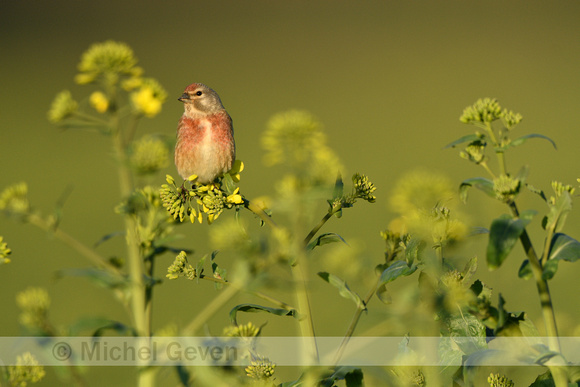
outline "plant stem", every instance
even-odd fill
[[[238,293],[239,289],[233,286],[228,287],[223,291],[204,308],[187,326],[183,331],[183,335],[192,335],[196,333],[203,325],[206,322],[216,313],[232,298]]]
[[[334,362],[335,366],[338,365],[339,362],[347,345],[355,330],[359,320],[364,310],[366,310],[366,306],[377,290],[380,279],[380,277],[377,277],[376,281],[366,296],[363,301],[364,308],[358,308],[352,318],[346,333],[336,354]]]
[[[496,178],[495,174],[493,172],[488,166],[486,162],[481,162],[480,164],[491,176],[494,180]]]
[[[125,216],[124,221],[125,223],[129,276],[131,283],[130,289],[132,317],[137,335],[145,338],[149,338],[151,334],[151,311],[150,304],[151,300],[147,301],[146,296],[147,290],[144,281],[145,268],[139,247],[139,239],[137,229],[137,224],[134,218],[130,216]],[[125,199],[129,197],[133,190],[133,185],[131,173],[129,169],[125,144],[123,143],[122,134],[120,129],[118,112],[111,117],[112,125],[112,140],[116,158],[118,163],[118,173],[121,199]],[[155,374],[153,369],[145,369],[140,370],[138,384],[139,387],[150,387],[154,385]]]
[[[270,226],[274,229],[278,227],[276,223],[273,221],[271,217],[266,214],[263,210],[252,202],[246,199],[244,199],[244,206],[249,210],[259,217],[262,221]]]
[[[298,254],[297,260],[295,265],[291,267],[296,289],[296,298],[299,308],[299,310],[303,317],[300,321],[300,325],[302,336],[311,339],[311,348],[313,359],[317,364],[319,360],[319,356],[311,309],[306,280],[304,273],[304,259],[302,259],[305,252],[301,251]],[[310,354],[304,354],[310,357]]]
[[[321,220],[309,233],[304,240],[304,245],[306,246],[316,234],[332,216],[342,209],[342,206],[338,206],[334,208],[333,207],[332,211],[328,212]]]
[[[506,176],[507,172],[505,157],[503,150],[498,150],[500,145],[494,133],[490,123],[486,121],[485,128],[489,135],[496,150],[495,149],[496,156],[497,156],[501,174]]]
[[[525,228],[520,237],[520,241],[529,260],[535,279],[540,300],[543,317],[549,342],[549,346],[552,351],[561,352],[560,342],[559,341],[555,315],[548,284],[547,280],[542,278],[543,270],[542,265],[533,247],[532,243]],[[555,383],[557,387],[564,387],[568,385],[568,380],[563,367],[552,366],[550,368]],[[515,203],[513,201],[508,204],[514,217],[519,217],[519,212]]]
[[[87,246],[76,239],[69,234],[59,228],[53,229],[46,221],[36,214],[31,214],[27,217],[27,221],[47,232],[51,232],[53,236],[75,250],[80,254],[84,256],[90,261],[94,263],[95,265],[104,267],[107,270],[117,275],[121,275],[118,268],[109,263],[106,259]]]

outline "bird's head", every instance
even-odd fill
[[[224,110],[221,100],[216,92],[203,84],[197,83],[193,83],[186,88],[184,92],[178,100],[184,103],[186,113],[194,115],[203,114],[210,114]]]

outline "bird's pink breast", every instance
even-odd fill
[[[175,153],[175,163],[179,173],[184,179],[193,174],[198,175],[198,181],[202,183],[212,182],[218,176],[230,170],[235,158],[235,147],[231,119],[225,111],[214,114],[193,118],[183,115],[178,126],[177,141]]]

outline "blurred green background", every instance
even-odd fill
[[[508,154],[508,166],[514,173],[523,163],[531,166],[530,183],[547,191],[551,179],[573,184],[579,176],[577,111],[580,98],[580,3],[573,1],[402,2],[398,1],[114,1],[4,1],[0,2],[0,189],[18,181],[28,181],[32,206],[48,215],[67,187],[73,188],[64,208],[62,228],[90,246],[104,235],[123,228],[122,219],[112,212],[119,200],[116,169],[108,139],[90,131],[61,131],[48,122],[45,115],[56,93],[69,88],[75,98],[84,98],[93,89],[73,84],[80,55],[93,43],[113,39],[131,45],[147,75],[158,79],[170,94],[160,116],[142,121],[141,133],[162,133],[173,137],[183,106],[176,99],[190,82],[203,82],[217,91],[234,121],[238,156],[246,165],[240,186],[248,198],[272,193],[279,169],[263,167],[259,138],[271,114],[293,108],[309,110],[324,123],[329,142],[345,166],[344,177],[356,172],[366,173],[377,186],[377,204],[362,203],[325,227],[324,231],[335,231],[359,247],[370,262],[380,262],[384,246],[379,234],[394,217],[386,205],[389,193],[396,181],[415,168],[444,173],[456,183],[484,172],[458,157],[457,150],[441,149],[449,142],[472,131],[457,120],[464,107],[481,97],[497,97],[502,105],[525,116],[515,134],[543,133],[558,143],[557,152],[546,141],[532,141]],[[68,324],[85,315],[100,315],[127,320],[120,306],[108,292],[76,277],[56,280],[53,274],[57,269],[89,266],[72,251],[38,229],[0,217],[0,233],[12,249],[12,264],[1,266],[0,336],[19,335],[15,294],[30,285],[47,287],[53,301],[50,318],[57,324]],[[154,326],[157,330],[173,320],[183,327],[215,294],[211,285],[176,281],[159,286],[156,293]],[[477,275],[506,297],[508,310],[525,310],[539,323],[540,313],[534,282],[517,279],[516,272],[524,256],[518,247],[505,268],[492,274],[482,264]],[[563,335],[578,333],[576,327],[580,314],[577,301],[579,266],[562,263],[551,288]],[[325,284],[313,282],[315,311],[320,335],[343,335],[354,308]],[[472,225],[489,227],[490,220],[506,210],[475,191],[464,211],[470,213]],[[179,228],[187,236],[182,242],[195,249],[197,258],[208,252],[206,224]],[[270,321],[267,334],[296,334],[293,321]],[[463,255],[485,257],[485,236],[471,240]],[[123,254],[121,239],[97,247],[102,255]],[[580,214],[571,213],[567,233],[580,238]],[[227,309],[212,320],[212,333],[219,333],[228,320]],[[526,193],[519,207],[545,210],[540,201]],[[158,275],[162,277],[173,256],[159,260]],[[358,332],[363,332],[377,322],[362,317]],[[532,236],[540,236],[539,217],[531,227]],[[364,295],[367,289],[351,277],[354,288]],[[231,304],[253,300],[243,294]],[[252,321],[265,322],[266,316],[254,316]],[[328,305],[340,306],[328,314]],[[166,172],[176,175],[173,165]]]

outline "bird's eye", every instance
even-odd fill
[[[203,94],[202,91],[197,91],[195,94],[195,95],[200,96]]]

